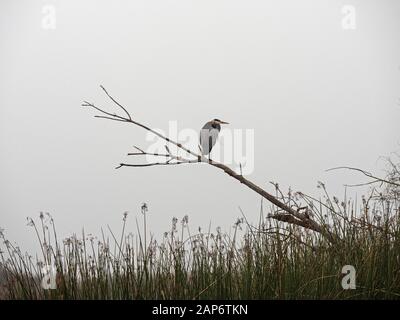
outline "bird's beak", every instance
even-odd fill
[[[220,124],[229,124],[229,123],[224,121],[220,121]]]

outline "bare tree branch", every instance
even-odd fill
[[[346,169],[360,172],[366,176],[372,179],[377,180],[375,182],[382,182],[393,185],[399,187],[400,187],[400,184],[396,183],[392,181],[389,181],[385,179],[377,177],[366,171],[361,169],[352,167],[343,166],[341,167],[337,167],[325,170],[327,171],[325,172],[341,169]],[[375,183],[374,182],[370,182],[373,183]]]
[[[369,182],[364,183],[354,184],[344,184],[345,187],[356,187],[365,186],[377,183],[381,183],[382,185],[382,181],[378,180],[374,180]]]
[[[317,232],[321,232],[321,230],[317,227],[308,222],[303,220],[297,219],[290,214],[278,213],[276,214],[270,214],[268,217],[275,219],[279,221],[285,222],[303,227],[309,229],[313,230]]]
[[[109,94],[105,88],[101,85],[100,86],[101,88],[112,101],[116,104],[125,112],[129,119],[129,120],[133,120],[131,118],[131,116],[127,110],[120,104],[111,96]]]
[[[101,118],[115,121],[126,122],[126,120],[122,120],[122,119],[115,118],[104,116],[95,115],[94,117],[97,118]]]
[[[294,209],[263,189],[247,179],[241,174],[237,174],[234,170],[223,164],[207,158],[200,153],[195,152],[187,148],[178,142],[174,141],[145,125],[135,120],[128,111],[111,96],[102,85],[101,88],[110,99],[114,103],[123,110],[127,117],[108,112],[98,107],[92,103],[85,101],[82,105],[96,110],[103,114],[95,117],[111,120],[130,123],[142,128],[167,142],[176,146],[181,150],[185,151],[187,155],[194,157],[196,159],[186,159],[177,155],[172,155],[167,145],[166,148],[168,154],[148,153],[137,147],[133,147],[140,152],[128,153],[131,156],[141,156],[146,155],[163,157],[167,160],[164,162],[159,162],[140,164],[133,164],[121,163],[115,168],[130,167],[143,167],[162,166],[201,163],[206,163],[214,167],[219,169],[257,193],[285,212],[285,214],[275,214],[270,216],[271,218],[303,227],[320,233],[328,239],[332,244],[338,240],[324,225],[319,224],[308,215]],[[200,147],[198,152],[201,152]]]
[[[192,160],[190,161],[169,162],[160,162],[141,164],[132,164],[120,163],[119,166],[116,167],[116,169],[118,169],[122,167],[148,167],[155,166],[172,165],[176,165],[185,164],[196,163],[199,161],[195,160]]]

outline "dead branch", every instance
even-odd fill
[[[95,115],[96,118],[99,118],[132,124],[142,128],[160,138],[184,151],[189,158],[184,158],[180,156],[171,154],[167,145],[166,146],[167,154],[148,153],[141,149],[135,146],[135,149],[139,152],[128,153],[129,156],[141,156],[146,155],[166,158],[164,162],[159,162],[136,164],[121,163],[115,168],[130,167],[141,167],[162,166],[201,163],[206,163],[214,167],[219,169],[257,193],[285,212],[285,214],[278,213],[270,216],[270,218],[280,221],[300,226],[317,232],[323,235],[332,243],[338,240],[324,225],[321,225],[315,221],[308,215],[294,209],[263,189],[225,165],[208,158],[185,147],[181,144],[155,131],[148,126],[136,121],[126,109],[112,97],[104,87],[100,86],[111,101],[120,108],[125,115],[119,115],[115,113],[111,113],[87,101],[83,102],[82,106],[90,107],[99,112],[101,115]]]
[[[270,214],[268,217],[272,218],[279,221],[284,222],[303,227],[307,229],[313,230],[317,232],[322,233],[321,232],[320,228],[308,222],[303,220],[297,219],[290,214],[281,213],[278,213],[274,214]]]
[[[364,185],[376,183],[382,183],[382,182],[399,187],[400,187],[400,184],[397,183],[392,181],[387,180],[383,178],[377,177],[366,171],[361,169],[352,167],[342,166],[343,167],[338,167],[327,169],[326,172],[334,170],[342,169],[346,169],[360,172],[364,175],[372,179],[373,179],[373,181],[362,184],[359,185]],[[357,185],[352,185],[355,186],[359,186]]]

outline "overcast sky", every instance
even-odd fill
[[[399,149],[400,90],[400,2],[396,0],[331,1],[197,0],[71,1],[2,0],[0,4],[0,226],[6,230],[7,237],[28,249],[32,248],[33,232],[26,225],[26,216],[37,217],[40,211],[52,213],[61,236],[77,233],[84,227],[87,232],[99,235],[101,226],[120,230],[123,211],[129,211],[129,231],[135,231],[134,217],[140,214],[140,205],[147,201],[149,208],[149,227],[156,236],[169,229],[172,217],[182,218],[187,213],[191,227],[207,227],[209,222],[227,231],[240,214],[239,205],[250,221],[257,222],[261,197],[217,169],[203,165],[113,169],[135,145],[149,147],[144,130],[120,123],[93,118],[94,112],[80,106],[85,99],[105,107],[112,107],[98,86],[102,83],[138,120],[168,132],[169,121],[177,121],[179,129],[199,130],[206,121],[217,117],[228,122],[231,130],[254,130],[254,169],[248,178],[271,191],[268,181],[279,182],[284,190],[288,187],[318,196],[317,181],[324,181],[332,192],[340,197],[344,194],[343,184],[365,182],[364,177],[350,172],[324,172],[328,168],[344,165],[356,166],[379,174],[383,165],[377,159]],[[361,195],[362,189],[351,189],[348,193]]]

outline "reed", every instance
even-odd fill
[[[136,232],[128,234],[125,226],[127,215],[122,216],[122,230],[117,237],[110,229],[98,238],[84,232],[59,241],[54,220],[49,214],[41,214],[37,220],[29,219],[29,223],[40,246],[40,254],[33,256],[23,252],[5,237],[4,231],[0,232],[2,240],[0,258],[0,299],[7,299],[398,299],[400,295],[400,202],[398,197],[385,197],[375,191],[359,203],[346,199],[340,201],[335,197],[330,197],[324,185],[320,184],[323,197],[318,200],[301,193],[284,195],[280,190],[276,190],[281,199],[295,207],[308,206],[308,213],[331,232],[339,241],[332,243],[319,233],[267,218],[269,214],[276,214],[278,209],[273,207],[260,210],[259,223],[255,226],[251,225],[244,214],[234,223],[229,231],[223,232],[219,227],[215,230],[191,230],[187,215],[180,220],[173,218],[171,228],[158,240],[146,237],[148,227],[146,223],[147,206],[142,205]],[[353,265],[356,270],[356,290],[344,290],[341,285],[343,265]],[[44,290],[41,285],[45,273],[42,268],[46,265],[54,265],[56,269],[54,279],[57,289]]]

